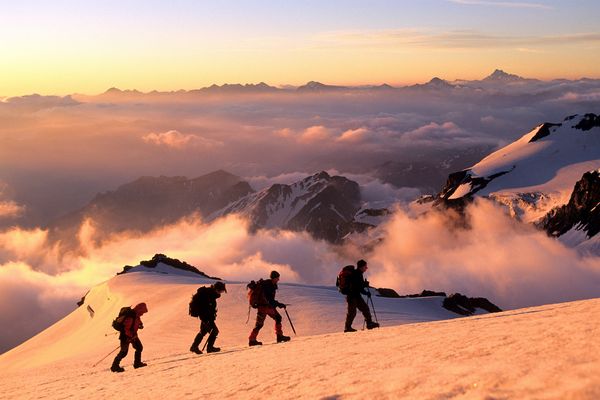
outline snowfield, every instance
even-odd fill
[[[246,325],[248,310],[244,283],[228,283],[228,292],[220,299],[217,323],[221,332],[216,344],[223,349],[221,353],[195,355],[188,350],[199,323],[187,315],[187,304],[196,287],[211,280],[150,271],[137,267],[138,271],[120,275],[92,289],[81,307],[48,329],[0,357],[0,394],[7,399],[62,399],[67,398],[106,399],[130,397],[137,399],[263,398],[292,399],[400,398],[431,399],[467,398],[482,399],[600,399],[600,298],[461,318],[441,307],[441,297],[402,299],[374,298],[381,329],[342,334],[346,303],[333,287],[324,287],[280,284],[277,299],[286,303],[298,334],[294,336],[284,315],[284,332],[292,336],[291,342],[276,345],[272,319],[268,319],[259,336],[265,345],[251,348],[247,347],[247,336],[253,325],[254,312]],[[144,345],[143,358],[149,366],[135,371],[132,367],[133,349],[122,363],[126,371],[120,374],[110,373],[109,368],[115,353],[97,363],[119,344],[110,324],[121,306],[147,302],[149,311],[143,318],[145,328],[138,333]],[[355,328],[362,328],[362,318],[359,314],[354,323]]]

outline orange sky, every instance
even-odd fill
[[[0,45],[0,97],[34,93],[63,95],[73,93],[96,94],[114,86],[124,89],[153,90],[193,89],[213,84],[234,83],[303,84],[311,80],[334,84],[409,84],[427,81],[435,76],[450,80],[483,78],[497,68],[526,77],[544,79],[561,78],[600,77],[600,36],[595,18],[600,10],[600,5],[592,1],[580,1],[575,5],[554,1],[520,2],[513,1],[439,0],[385,2],[375,0],[367,6],[359,1],[305,2],[258,3],[245,0],[225,5],[178,0],[168,7],[156,1],[123,3],[110,0],[99,4],[63,0],[46,4],[26,0],[6,6],[0,18],[0,34],[5,38]]]

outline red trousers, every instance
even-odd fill
[[[275,320],[275,331],[278,336],[283,335],[282,326],[282,317],[274,307],[268,306],[258,306],[257,312],[256,323],[254,329],[250,332],[249,340],[256,340],[257,337],[260,330],[263,326],[267,315]]]

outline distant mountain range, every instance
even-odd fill
[[[114,87],[97,96],[112,97],[122,97],[159,96],[178,94],[190,95],[213,94],[264,94],[285,92],[308,93],[325,93],[351,91],[397,91],[432,90],[441,91],[459,89],[501,89],[508,90],[512,88],[519,88],[528,84],[537,86],[563,84],[569,82],[577,82],[581,81],[592,82],[598,80],[584,78],[571,81],[563,79],[559,79],[548,81],[526,78],[497,69],[489,75],[479,80],[459,80],[450,81],[435,77],[426,83],[395,87],[385,83],[378,85],[346,86],[332,85],[316,81],[311,81],[299,86],[285,85],[278,87],[269,85],[263,82],[256,84],[233,84],[213,85],[198,89],[170,91],[166,92],[154,91],[145,93],[137,90],[122,90]]]

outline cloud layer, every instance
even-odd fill
[[[307,175],[322,170],[334,169],[343,173],[368,173],[388,162],[443,161],[460,153],[477,149],[481,153],[513,141],[541,122],[558,122],[567,115],[597,110],[600,81],[583,80],[575,82],[531,83],[482,89],[461,88],[444,90],[422,88],[305,94],[290,92],[256,95],[218,95],[186,93],[147,94],[124,92],[93,97],[75,96],[65,98],[28,96],[0,102],[0,181],[10,184],[15,194],[8,199],[25,208],[21,221],[29,226],[42,225],[52,219],[82,206],[96,194],[144,176],[174,175],[196,177],[221,168],[243,177],[272,177],[299,172]],[[14,211],[6,202],[3,209]]]
[[[404,212],[398,212],[388,224],[381,228],[385,233],[385,242],[372,254],[371,261],[376,265],[371,282],[387,282],[401,292],[419,292],[424,289],[458,292],[474,297],[486,297],[503,308],[514,308],[600,296],[600,259],[596,257],[581,257],[574,249],[568,248],[555,239],[529,225],[515,221],[502,210],[489,201],[482,200],[467,209],[468,228],[461,227],[462,221],[452,214],[431,213],[415,218]]]

